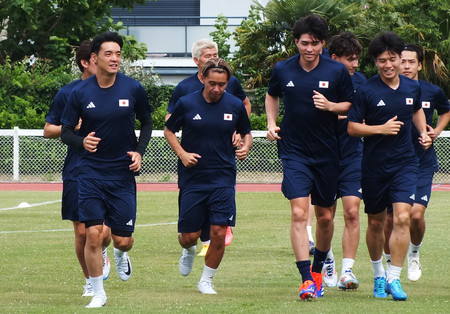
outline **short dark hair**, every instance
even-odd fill
[[[84,68],[81,63],[81,60],[84,60],[90,63],[91,51],[91,41],[87,40],[84,40],[79,46],[76,52],[76,62],[78,67],[83,74],[84,72]]]
[[[394,32],[383,32],[378,36],[373,39],[369,45],[368,50],[369,54],[375,59],[381,54],[386,51],[400,55],[403,50],[405,46],[404,41]]]
[[[99,34],[92,40],[91,47],[91,53],[95,53],[96,55],[100,51],[101,45],[105,42],[116,42],[122,49],[123,45],[123,40],[121,36],[116,32],[108,32],[110,31]]]
[[[358,57],[362,51],[362,47],[354,34],[349,32],[343,32],[339,34],[332,37],[328,45],[328,49],[330,56],[334,54],[339,57],[348,56],[352,56],[356,54]]]
[[[321,17],[317,15],[308,15],[297,20],[293,27],[293,34],[295,39],[299,39],[302,34],[308,34],[317,39],[322,41],[326,39],[327,35],[328,27],[326,20]]]
[[[227,62],[224,59],[220,58],[214,58],[209,60],[205,63],[205,64],[202,70],[202,74],[204,78],[208,77],[209,73],[211,72],[224,73],[224,71],[227,75],[228,82],[231,78],[232,74],[231,69]]]
[[[403,51],[409,51],[416,52],[417,56],[418,62],[423,63],[424,55],[422,47],[416,44],[411,43],[407,43],[404,48]]]

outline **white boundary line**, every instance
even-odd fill
[[[19,206],[4,208],[0,208],[0,211],[4,211],[17,209],[28,208],[39,206],[50,204],[61,202],[61,200],[58,200],[54,201],[48,201],[40,203],[30,204],[28,205],[30,206],[23,207]]]
[[[28,233],[41,233],[60,232],[68,232],[68,231],[72,232],[74,230],[72,229],[46,229],[44,230],[26,230],[0,231],[0,234],[9,234]],[[159,226],[172,225],[177,224],[177,222],[168,222],[164,223],[158,223],[150,224],[136,225],[136,228],[145,227]]]

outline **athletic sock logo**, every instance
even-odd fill
[[[196,114],[193,119],[194,120],[201,120],[202,119],[200,115],[198,114]]]

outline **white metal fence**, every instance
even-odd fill
[[[67,147],[60,140],[43,138],[43,130],[24,130],[16,128],[12,130],[0,130],[0,181],[7,182],[56,182],[61,181],[61,174]],[[247,159],[243,161],[237,161],[238,172],[237,181],[244,183],[280,183],[282,179],[282,168],[281,163],[277,156],[277,148],[275,142],[271,143],[267,141],[265,137],[266,131],[253,131],[254,143]],[[154,130],[146,153],[143,159],[143,165],[141,173],[137,180],[139,182],[177,182],[177,158],[163,136],[163,131]],[[435,142],[435,148],[438,156],[439,170],[434,177],[434,183],[450,183],[450,131],[444,131]]]

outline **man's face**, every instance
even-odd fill
[[[218,54],[216,49],[214,48],[206,48],[202,50],[202,53],[199,58],[193,57],[194,61],[198,67],[199,71],[200,72],[201,72],[206,62],[211,59],[216,58],[217,58]]]
[[[225,72],[220,73],[214,72],[210,70],[208,76],[206,77],[201,76],[203,83],[205,87],[203,93],[203,95],[208,102],[215,102],[219,101],[226,89],[228,81],[227,73]]]
[[[355,72],[359,65],[358,56],[355,54],[347,56],[343,56],[339,57],[334,54],[330,57],[335,60],[345,65],[351,76],[354,75]]]
[[[121,49],[119,45],[115,42],[103,42],[97,55],[93,53],[93,58],[95,61],[97,67],[97,71],[101,71],[105,73],[111,74],[115,74],[118,72],[121,60]]]
[[[422,65],[418,60],[417,56],[417,52],[413,51],[406,51],[406,50],[402,52],[401,60],[400,73],[412,79],[418,80],[418,72],[422,69]]]
[[[300,58],[307,63],[316,61],[319,55],[322,51],[323,46],[325,41],[321,41],[308,34],[302,34],[299,39],[295,39],[295,43],[297,47],[300,54]]]
[[[399,75],[400,70],[401,58],[397,53],[385,51],[376,57],[375,63],[379,71],[381,78],[384,80],[390,81]]]

